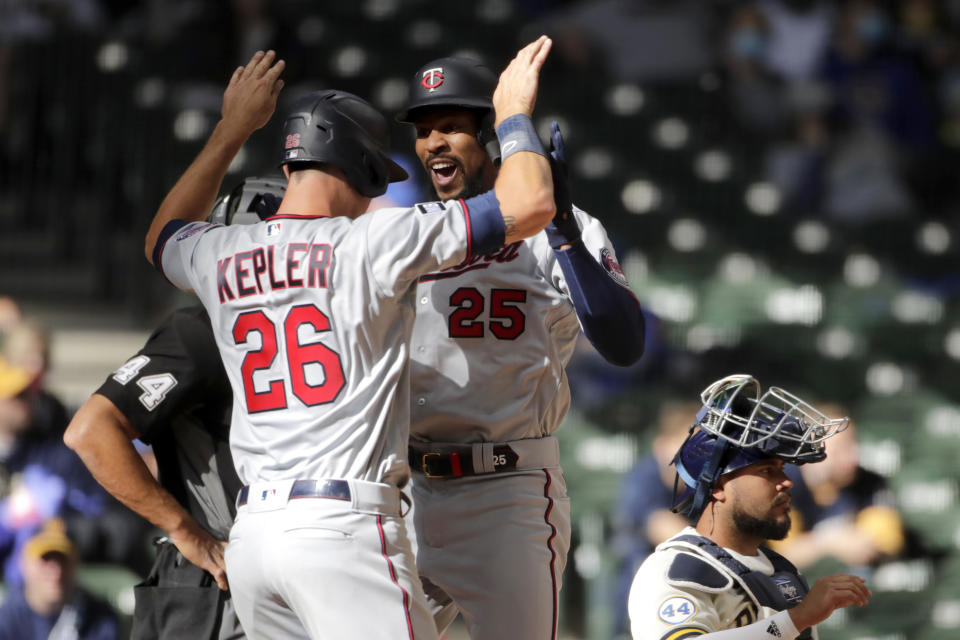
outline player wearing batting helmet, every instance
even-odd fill
[[[601,222],[571,204],[562,136],[554,122],[550,143],[557,214],[545,232],[420,278],[411,356],[411,428],[410,463],[414,471],[413,492],[418,568],[441,631],[461,611],[473,640],[557,638],[559,592],[570,543],[570,510],[555,436],[569,408],[570,394],[564,370],[581,330],[608,361],[621,365],[633,364],[643,352],[644,324],[641,310],[630,290]],[[451,56],[426,63],[411,76],[409,102],[396,118],[412,125],[416,135],[415,150],[443,206],[488,190],[498,177],[497,164],[525,141],[494,134],[495,107],[492,98],[497,76],[476,60]],[[532,129],[525,140],[537,139]]]
[[[678,476],[674,510],[687,516],[693,524],[658,546],[639,568],[630,591],[628,608],[634,640],[677,640],[688,638],[736,640],[816,639],[816,626],[836,609],[854,604],[865,606],[871,594],[862,578],[842,573],[818,579],[811,589],[789,560],[762,545],[767,540],[784,538],[790,527],[790,490],[794,484],[784,472],[784,465],[815,463],[825,458],[824,441],[847,427],[848,418],[831,418],[789,392],[774,386],[763,392],[758,381],[747,375],[733,375],[714,382],[701,393],[702,406],[688,437],[673,459]]]
[[[403,487],[411,477],[408,461],[410,344],[420,276],[451,268],[538,232],[554,216],[553,186],[545,150],[526,135],[538,87],[539,72],[552,43],[543,36],[520,51],[502,74],[493,98],[501,120],[501,141],[516,142],[491,191],[461,201],[366,212],[372,197],[383,193],[388,182],[406,176],[387,156],[387,121],[365,101],[341,91],[315,92],[296,102],[284,120],[282,165],[289,184],[275,216],[252,225],[226,227],[202,221],[201,207],[208,206],[235,154],[253,132],[267,122],[275,107],[283,63],[262,52],[236,71],[224,94],[223,117],[200,154],[163,201],[146,238],[146,254],[174,286],[196,293],[207,311],[234,396],[230,445],[242,487],[237,496],[237,515],[225,553],[228,577],[242,627],[252,638],[438,638],[421,586],[403,516]]]

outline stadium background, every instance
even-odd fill
[[[0,15],[0,290],[54,333],[51,388],[76,408],[114,366],[135,350],[167,310],[190,301],[163,282],[142,257],[143,231],[164,194],[197,152],[217,119],[222,89],[231,71],[257,48],[273,47],[289,62],[279,110],[301,92],[333,86],[365,96],[390,115],[402,104],[411,72],[429,59],[452,54],[474,55],[499,70],[521,44],[543,31],[556,39],[545,71],[534,121],[543,132],[551,118],[560,120],[573,162],[575,202],[605,222],[625,272],[648,313],[648,351],[639,365],[624,370],[607,366],[584,345],[570,366],[575,408],[561,433],[576,532],[564,589],[563,629],[572,638],[612,637],[614,557],[610,549],[610,516],[622,475],[647,448],[652,422],[665,399],[693,397],[706,383],[731,372],[747,372],[811,399],[842,401],[860,426],[861,464],[888,477],[905,521],[925,552],[870,568],[874,600],[869,609],[839,613],[822,627],[821,638],[912,640],[960,634],[960,510],[957,506],[960,415],[956,387],[960,363],[957,232],[960,132],[960,1],[851,2],[769,0],[747,3],[695,0],[510,1],[357,0],[350,2],[39,0],[3,3]],[[276,170],[276,118],[249,142],[227,176],[227,187],[243,176]],[[407,128],[395,125],[393,150],[415,179],[387,193],[397,203],[428,199]],[[122,574],[100,566],[89,572],[108,591],[121,593]],[[869,45],[866,58],[852,62],[835,53],[852,39]]]

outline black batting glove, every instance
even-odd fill
[[[553,121],[550,128],[550,137],[549,160],[552,173],[556,213],[552,221],[546,226],[545,230],[551,247],[557,249],[564,245],[574,243],[580,239],[581,232],[573,212],[569,175],[564,143],[557,120]]]

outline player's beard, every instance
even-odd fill
[[[473,175],[464,177],[464,186],[459,192],[453,195],[448,199],[452,200],[457,199],[467,199],[484,193],[491,190],[484,185],[482,171],[477,171]],[[436,200],[442,200],[431,180],[431,190],[433,195]]]
[[[732,513],[733,521],[738,531],[743,535],[768,540],[783,540],[787,535],[791,526],[791,520],[788,512],[781,517],[769,516],[765,518],[758,518],[749,514],[738,507]]]

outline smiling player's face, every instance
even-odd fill
[[[417,116],[416,124],[416,152],[431,180],[432,185],[439,199],[465,198],[480,194],[492,188],[496,171],[489,157],[477,139],[478,121],[476,113],[468,110],[452,108],[439,108],[425,111]]]

